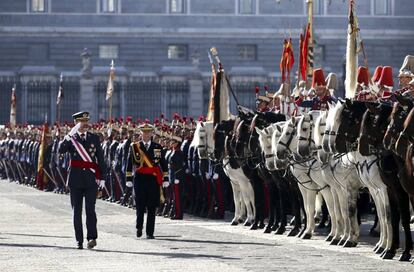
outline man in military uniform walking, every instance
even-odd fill
[[[85,197],[85,202],[88,248],[91,249],[96,246],[97,232],[95,206],[98,186],[104,186],[103,178],[106,173],[106,169],[103,156],[103,152],[99,140],[98,136],[88,131],[89,127],[88,123],[89,117],[89,112],[79,112],[72,115],[76,124],[65,138],[59,148],[59,153],[64,153],[69,152],[70,156],[70,169],[68,172],[68,186],[70,190],[71,202],[73,213],[73,220],[78,249],[83,249],[83,243],[82,208],[83,200]]]
[[[136,218],[137,237],[141,237],[142,235],[144,213],[146,208],[147,212],[146,233],[148,239],[154,239],[155,215],[156,209],[160,202],[160,188],[163,182],[163,178],[160,167],[161,153],[162,148],[159,144],[154,142],[152,139],[154,129],[152,125],[145,123],[140,126],[142,134],[142,140],[137,142],[133,142],[129,151],[128,159],[127,172],[126,170],[127,183],[133,182],[135,192],[136,210],[137,220]]]

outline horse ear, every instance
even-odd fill
[[[350,107],[352,105],[352,101],[350,99],[346,98],[345,101],[347,107]]]
[[[257,127],[254,127],[256,131],[259,135],[263,135],[263,131]]]

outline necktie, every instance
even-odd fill
[[[82,141],[85,141],[86,139],[84,132],[83,134],[82,132],[81,137]]]
[[[147,142],[145,145],[146,150],[150,149],[149,148],[149,144]]]

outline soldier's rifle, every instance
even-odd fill
[[[111,169],[111,171],[114,175],[117,182],[120,188],[122,195],[124,195],[124,191],[122,186],[121,184],[121,180],[119,176],[115,170],[113,169]]]
[[[59,188],[58,184],[55,179],[52,178],[51,173],[50,175],[44,167],[43,170],[43,171],[50,180],[52,180],[52,181],[55,185],[58,189]]]

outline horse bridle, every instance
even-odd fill
[[[288,123],[288,126],[291,128],[293,128],[292,133],[291,131],[290,136],[287,142],[288,143],[284,143],[284,142],[279,140],[278,145],[281,145],[286,148],[289,153],[292,153],[292,150],[290,149],[290,145],[293,139],[296,132],[296,126],[295,126],[290,123]]]

